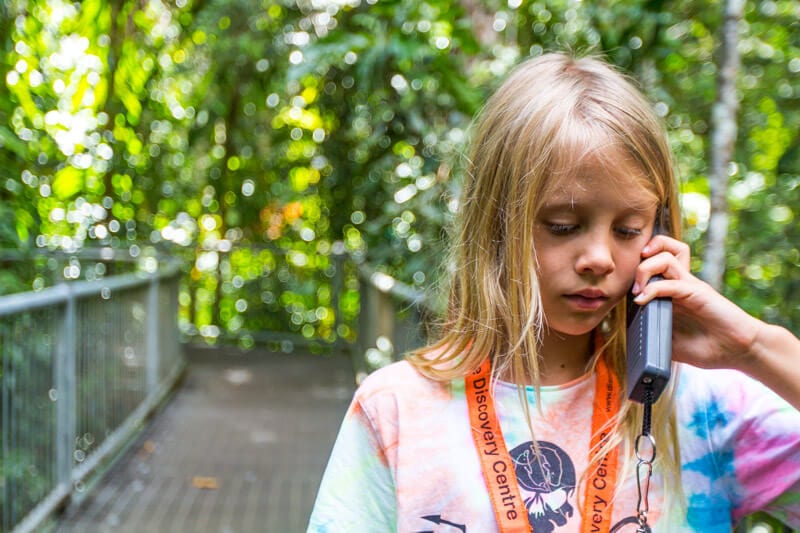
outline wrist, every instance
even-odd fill
[[[776,359],[784,352],[779,348],[794,336],[786,329],[780,326],[763,322],[757,319],[758,326],[747,349],[743,353],[741,370],[753,377],[762,381],[765,373],[769,373],[781,362]]]
[[[800,340],[787,329],[780,326],[764,324],[758,331],[749,353],[747,368],[742,368],[746,373],[764,384],[786,400],[797,409],[800,409]]]
[[[767,360],[770,356],[770,351],[769,346],[774,343],[774,339],[777,333],[775,329],[783,329],[750,316],[753,322],[753,326],[749,329],[750,333],[746,337],[746,341],[744,341],[740,359],[740,370],[754,377],[761,371],[768,362]],[[748,331],[748,328],[743,328],[743,331]]]

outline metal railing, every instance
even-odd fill
[[[0,469],[2,501],[0,524],[1,531],[31,531],[41,525],[51,514],[82,493],[100,467],[121,450],[179,379],[184,367],[177,323],[177,312],[180,271],[176,266],[167,266],[157,274],[131,273],[93,281],[69,281],[43,290],[0,297],[0,360],[2,371],[2,389],[0,399],[2,462]]]
[[[0,403],[2,462],[0,466],[0,489],[2,496],[0,531],[32,531],[72,499],[79,499],[98,470],[128,442],[179,379],[184,367],[177,323],[180,270],[174,265],[156,274],[135,273],[108,277],[98,281],[74,281],[36,292],[0,297],[0,356],[2,384]],[[427,322],[434,312],[424,293],[362,263],[357,265],[359,294],[358,337],[350,348],[358,378],[425,343]],[[338,257],[330,274],[333,287],[332,308],[338,313],[344,262]],[[765,522],[750,518],[736,532],[756,531]]]
[[[195,257],[185,257],[187,265],[192,264],[181,288],[180,327],[184,338],[212,344],[237,344],[245,350],[261,345],[271,350],[288,352],[298,349],[309,349],[316,352],[344,348],[354,336],[353,326],[357,312],[357,287],[345,287],[345,280],[355,281],[353,264],[341,243],[334,243],[329,253],[319,253],[303,247],[297,249],[266,245],[229,246],[200,251]]]
[[[427,325],[435,313],[424,292],[403,283],[390,276],[375,269],[366,263],[360,263],[358,267],[360,311],[358,317],[358,330],[357,341],[352,348],[353,358],[357,381],[361,380],[370,372],[395,360],[402,358],[405,353],[424,344],[427,336]]]

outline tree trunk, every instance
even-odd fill
[[[739,106],[736,85],[736,80],[740,62],[738,47],[738,27],[743,15],[744,0],[725,0],[723,7],[723,18],[718,58],[717,98],[712,108],[711,125],[710,172],[709,177],[711,207],[705,254],[703,261],[702,277],[716,289],[721,289],[725,269],[726,257],[725,245],[728,229],[728,209],[727,198],[729,179],[728,167],[732,159],[737,132],[737,114]]]
[[[493,30],[494,14],[491,10],[485,8],[484,3],[477,0],[461,0],[461,6],[469,16],[471,21],[474,34],[479,43],[484,47],[489,48],[498,42],[498,34]]]

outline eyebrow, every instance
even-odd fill
[[[573,197],[567,200],[543,204],[539,212],[578,211],[585,207],[591,206],[594,202],[590,201],[578,201]],[[638,203],[629,203],[620,210],[626,213],[641,213],[657,207],[657,202],[647,202]]]

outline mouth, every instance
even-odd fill
[[[587,289],[565,295],[565,299],[578,309],[581,310],[593,311],[603,306],[609,301],[609,296],[602,291],[595,289]]]

